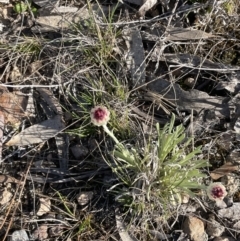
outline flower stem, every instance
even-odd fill
[[[116,144],[118,148],[123,149],[124,149],[124,147],[118,140],[115,136],[112,131],[110,131],[108,127],[106,126],[108,125],[103,125],[103,128],[106,133],[113,139]]]

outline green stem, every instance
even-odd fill
[[[106,126],[108,125],[103,125],[103,128],[106,133],[113,139],[119,149],[121,150],[126,149],[124,147],[118,140],[115,136],[112,131],[110,131],[108,127]]]
[[[116,144],[120,144],[120,143],[113,133],[114,132],[110,131],[106,125],[103,125],[104,131],[113,139]]]

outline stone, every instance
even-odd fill
[[[221,217],[227,218],[234,221],[234,220],[237,221],[239,220],[240,212],[240,202],[236,202],[230,207],[229,207],[218,210],[218,215]]]
[[[190,198],[188,194],[182,194],[181,197],[181,203],[183,204],[187,204],[188,203]]]
[[[50,12],[53,13],[57,13],[55,14],[62,13],[75,13],[79,10],[78,9],[77,7],[65,6],[58,6],[60,7],[56,7]]]
[[[2,32],[4,27],[6,26],[1,23],[0,24],[0,32]]]
[[[203,221],[197,218],[192,216],[188,216],[185,220],[183,226],[183,231],[187,234],[188,234],[191,240],[194,241],[206,241],[207,239],[207,234],[206,234],[204,229],[204,225]]]
[[[72,153],[76,159],[77,159],[87,156],[89,152],[88,148],[87,148],[82,145],[76,145],[74,146],[73,146],[70,148]]]
[[[221,181],[226,188],[229,196],[232,196],[238,191],[239,187],[239,179],[235,174],[231,173],[231,175],[226,175],[221,178]]]
[[[13,195],[12,193],[8,191],[6,187],[5,187],[3,191],[0,191],[0,205],[5,205],[10,202],[11,199]]]
[[[42,215],[47,213],[50,212],[51,208],[51,203],[50,199],[46,198],[40,198],[39,201],[40,201],[40,205],[38,210],[36,214],[38,216],[42,216]]]
[[[91,191],[84,191],[86,192],[81,192],[77,197],[77,199],[78,203],[82,206],[87,205],[93,197],[93,192]]]
[[[47,6],[51,6],[49,7],[54,8],[55,4],[56,6],[58,1],[56,0],[47,0],[49,1],[41,0],[34,0],[34,3],[41,7],[42,8]]]
[[[29,241],[29,238],[25,230],[16,230],[18,231],[14,231],[10,237],[10,239],[8,240],[13,241]]]
[[[214,216],[210,216],[210,217],[207,223],[206,233],[211,237],[217,237],[221,236],[224,231],[225,231],[225,227],[224,227],[219,223],[216,221]]]
[[[233,225],[233,229],[240,231],[240,221],[238,221]]]

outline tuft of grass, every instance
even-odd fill
[[[71,224],[71,228],[64,230],[63,231],[62,235],[66,237],[70,237],[75,240],[80,240],[81,237],[90,234],[94,232],[94,230],[92,226],[94,222],[94,215],[91,213],[86,213],[83,211],[76,210],[76,204],[72,203],[68,198],[59,191],[53,189],[55,192],[56,198],[55,196],[54,201],[57,201],[57,208],[59,213],[68,217],[67,219]]]
[[[74,217],[74,213],[72,212],[66,203],[65,199],[58,190],[57,192],[56,190],[56,193],[58,196],[66,211],[70,216]]]
[[[40,41],[36,38],[32,37],[21,37],[15,45],[5,44],[7,43],[1,44],[0,45],[0,49],[5,52],[14,52],[15,54],[29,56],[38,56],[42,50],[42,45]]]
[[[129,96],[129,90],[127,84],[123,81],[125,80],[124,76],[118,76],[116,69],[121,64],[115,51],[118,47],[118,39],[122,31],[112,24],[116,7],[106,16],[102,9],[102,16],[101,20],[97,19],[90,3],[88,1],[88,8],[90,17],[82,23],[77,24],[74,29],[79,34],[84,34],[87,28],[88,36],[91,36],[91,41],[87,44],[80,41],[76,47],[76,48],[81,54],[81,65],[90,66],[91,68],[90,72],[86,73],[82,85],[82,89],[81,93],[75,94],[69,93],[73,100],[78,105],[80,112],[74,111],[71,113],[75,120],[79,120],[81,125],[72,130],[68,132],[83,137],[94,134],[97,130],[91,124],[90,118],[88,114],[92,107],[100,104],[106,106],[111,112],[111,120],[109,124],[116,134],[121,140],[132,138],[134,134],[133,125],[130,115],[131,104],[132,100]],[[103,25],[99,24],[99,21],[102,21]],[[101,9],[100,4],[98,9]]]
[[[123,145],[117,143],[113,155],[113,160],[106,159],[106,161],[118,178],[119,182],[114,187],[110,188],[117,195],[116,199],[122,203],[132,212],[138,215],[142,215],[147,213],[152,214],[158,210],[163,216],[171,213],[174,207],[182,202],[182,195],[188,195],[193,198],[196,196],[195,190],[205,189],[205,186],[200,184],[205,175],[199,169],[209,166],[208,161],[199,159],[197,155],[201,153],[201,146],[189,152],[189,145],[192,140],[191,138],[186,138],[184,131],[184,127],[180,125],[174,128],[175,116],[173,113],[170,123],[166,125],[161,129],[157,123],[157,142],[149,140],[148,144],[142,149],[138,149],[134,147],[128,148]]]
[[[30,11],[34,14],[38,13],[37,12],[37,8],[32,5],[32,1],[30,0],[26,0],[28,1],[19,1],[14,4],[13,9],[17,14],[22,14],[28,11]]]
[[[227,12],[228,15],[233,15],[231,14],[237,13],[238,6],[239,2],[238,0],[229,0],[225,2],[222,4],[223,9]]]
[[[78,230],[77,235],[83,234],[85,232],[89,230],[92,230],[91,224],[92,222],[92,215],[90,214],[86,216],[84,220],[83,219],[79,226]]]
[[[42,47],[40,42],[35,38],[28,38],[26,37],[23,42],[18,43],[15,51],[21,54],[29,55],[33,55],[38,56],[40,54]]]
[[[99,25],[99,20],[96,16],[89,1],[87,1],[89,16],[89,18],[73,26],[73,29],[79,34],[83,34],[87,32],[87,36],[91,36],[92,44],[90,42],[88,46],[85,45],[82,49],[80,45],[79,47],[84,53],[87,60],[88,64],[93,65],[99,67],[104,71],[109,71],[109,65],[113,64],[113,63],[118,61],[115,56],[114,49],[117,48],[117,38],[121,35],[121,31],[112,24],[115,11],[116,11],[117,6],[113,10],[109,12],[107,17],[101,7],[96,0],[99,7],[99,11],[102,11],[102,21],[105,25],[104,27]]]
[[[81,137],[86,137],[90,135],[94,135],[96,132],[96,128],[91,124],[91,120],[89,115],[89,111],[92,107],[97,105],[101,103],[103,105],[107,106],[111,113],[111,119],[109,123],[112,129],[121,140],[125,140],[130,138],[134,135],[134,131],[133,122],[130,117],[130,105],[121,100],[118,96],[113,93],[104,93],[99,91],[93,92],[85,90],[76,97],[72,96],[73,101],[77,103],[80,111],[78,112],[74,111],[71,113],[74,119],[81,123],[77,128],[68,131],[68,133],[80,136]],[[98,82],[101,84],[101,81]]]

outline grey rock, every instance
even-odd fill
[[[229,196],[231,196],[235,194],[238,190],[239,186],[239,179],[236,175],[235,176],[232,172],[231,175],[226,175],[221,178],[221,181],[226,188]]]
[[[77,202],[82,206],[83,206],[89,203],[93,197],[94,193],[91,191],[84,191],[86,192],[81,192],[77,197]]]
[[[9,241],[29,241],[29,238],[25,230],[16,230],[18,231],[14,231],[9,239]]]
[[[227,218],[234,221],[235,220],[239,220],[240,212],[240,202],[235,202],[237,203],[232,203],[234,204],[230,207],[218,210],[218,215],[221,217]]]
[[[78,159],[82,157],[85,157],[89,152],[88,148],[87,148],[82,145],[77,145],[73,146],[70,148],[72,153],[76,159]]]
[[[126,29],[121,33],[123,33],[123,37],[125,40],[126,45],[128,49],[126,57],[126,65],[127,67],[131,73],[132,84],[135,88],[136,87],[143,85],[145,82],[145,74],[146,76],[145,69],[145,63],[144,59],[145,57],[142,39],[140,32],[137,28],[133,29]]]
[[[222,234],[225,230],[225,227],[224,227],[218,223],[215,219],[214,221],[214,217],[210,217],[207,223],[206,233],[210,236],[214,237],[218,237],[222,235]]]
[[[233,226],[234,229],[238,231],[240,231],[240,221],[237,221]]]

